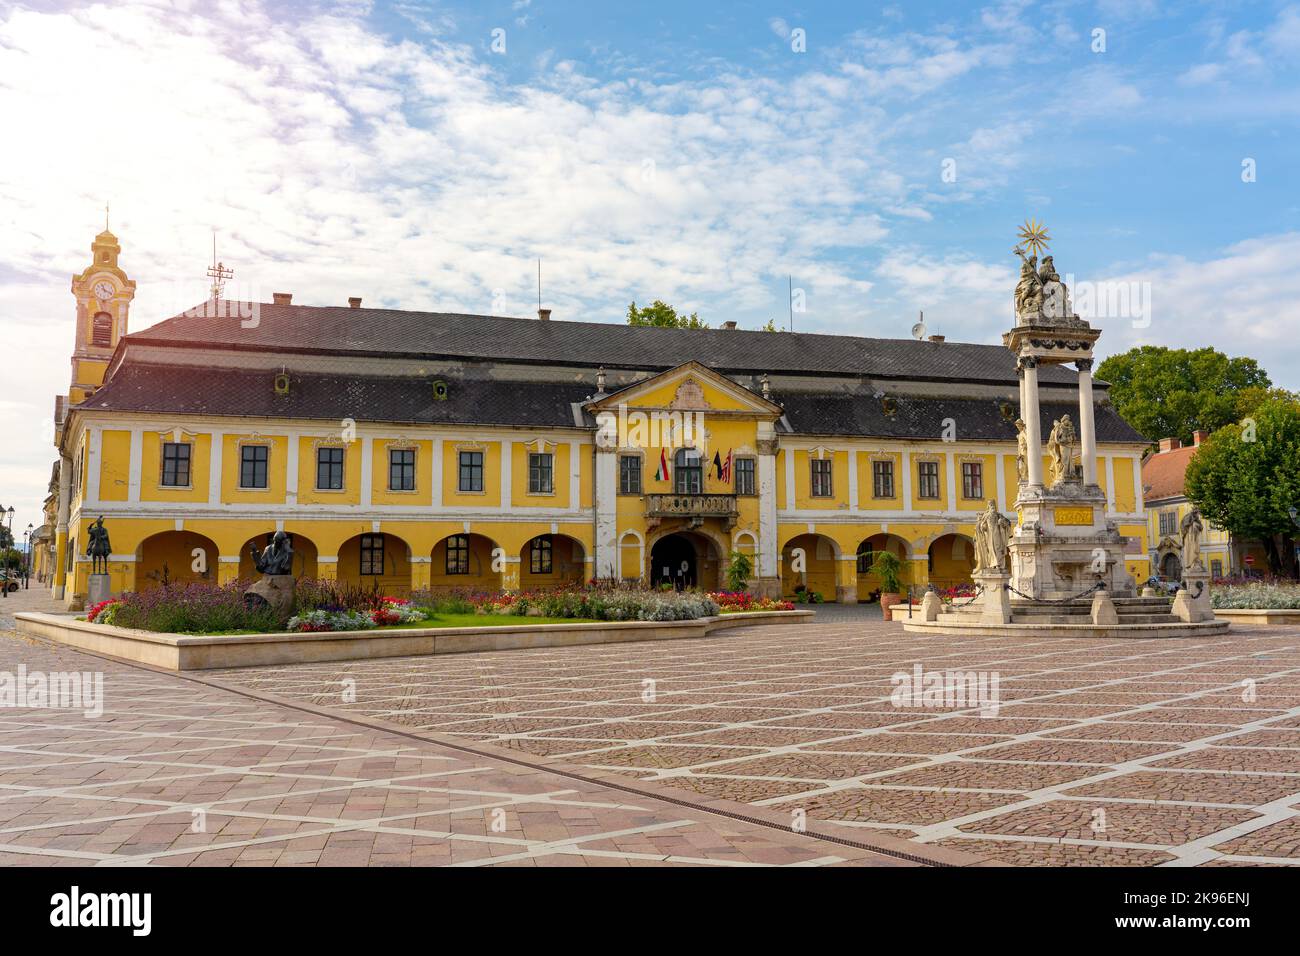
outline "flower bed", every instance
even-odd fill
[[[1211,585],[1211,602],[1214,609],[1300,609],[1300,582],[1285,579],[1264,580],[1218,579]]]
[[[785,611],[794,609],[794,604],[789,601],[756,596],[748,592],[712,592],[708,595],[719,607],[721,614],[765,611]]]

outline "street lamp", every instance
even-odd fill
[[[0,595],[7,599],[10,582],[9,555],[13,543],[11,527],[15,510],[12,506],[6,511],[0,504],[0,530],[4,530],[6,534],[0,536],[6,542],[3,554],[3,579],[0,583]]]
[[[30,522],[25,531],[25,544],[24,549],[25,553],[23,570],[24,572],[24,589],[29,589],[31,557],[31,541],[34,530],[34,525]]]

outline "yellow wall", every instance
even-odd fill
[[[300,438],[298,453],[298,500],[300,504],[353,505],[360,503],[362,445],[361,441],[339,442]],[[343,470],[343,488],[339,490],[317,489],[317,451],[321,448],[340,448],[344,449]],[[386,463],[383,474],[378,480],[386,481]],[[280,482],[283,487],[284,476],[280,475]]]
[[[173,433],[162,434],[150,431],[142,434],[142,454],[140,474],[140,497],[141,501],[206,502],[209,496],[209,479],[211,436],[207,434],[192,435],[183,431],[179,436],[180,441],[191,443],[191,484],[187,488],[165,487],[161,484],[163,467],[162,446],[175,438]],[[119,472],[123,466],[119,462],[115,467]]]
[[[288,439],[283,435],[249,435],[227,434],[223,440],[221,501],[230,503],[263,504],[283,503],[285,499],[287,469]],[[239,488],[241,465],[241,446],[245,443],[269,445],[267,489],[243,489]],[[312,475],[308,480],[314,481],[314,457]],[[206,486],[201,497],[206,501]]]

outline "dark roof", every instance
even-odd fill
[[[127,337],[127,342],[258,351],[464,359],[652,370],[665,370],[696,360],[723,373],[795,373],[848,375],[917,380],[944,380],[1016,384],[1015,357],[1004,346],[802,333],[732,330],[694,330],[460,314],[258,303],[256,327],[244,328],[240,316],[252,315],[252,303],[223,303],[221,308],[195,310],[206,314],[176,316]],[[1041,383],[1074,384],[1075,372],[1051,365],[1040,370]]]
[[[1015,441],[1016,433],[1014,423],[1019,411],[1012,403],[1007,406],[1010,417],[1004,414],[1004,400],[994,399],[901,396],[893,399],[893,414],[887,414],[881,401],[870,396],[842,393],[829,394],[773,396],[784,403],[786,420],[795,434],[852,435],[890,438],[941,439],[945,432],[945,419],[952,419],[956,440]],[[1095,436],[1099,442],[1146,442],[1144,438],[1119,416],[1111,405],[1094,405]],[[1050,432],[1053,421],[1068,413],[1077,425],[1078,403],[1041,402],[1040,407],[1040,433],[1045,436]]]
[[[585,384],[502,381],[486,378],[446,376],[448,398],[435,401],[431,379],[291,372],[289,394],[276,395],[273,386],[274,372],[127,362],[79,408],[145,413],[156,412],[297,419],[338,422],[348,418],[363,422],[574,427],[574,405],[586,401],[595,389]],[[958,440],[1013,440],[1015,435],[1013,423],[1002,414],[1002,400],[982,399],[898,397],[895,413],[886,416],[880,401],[870,395],[843,393],[775,393],[790,429],[800,434],[857,435],[887,438],[940,438],[946,417],[956,421]],[[1096,407],[1097,436],[1100,441],[1144,441],[1108,406]],[[1077,417],[1075,404],[1043,404],[1043,435],[1050,429],[1051,420],[1067,412]],[[589,415],[585,424],[595,427]]]

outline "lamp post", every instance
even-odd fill
[[[13,541],[12,536],[12,521],[15,510],[12,506],[6,510],[0,504],[0,529],[5,532],[0,538],[4,541],[3,557],[2,561],[3,579],[0,583],[0,595],[7,600],[10,584],[9,552],[12,548]]]
[[[31,541],[34,530],[34,525],[29,523],[25,531],[25,540],[24,549],[25,553],[23,570],[24,574],[24,589],[29,589],[31,557]]]

